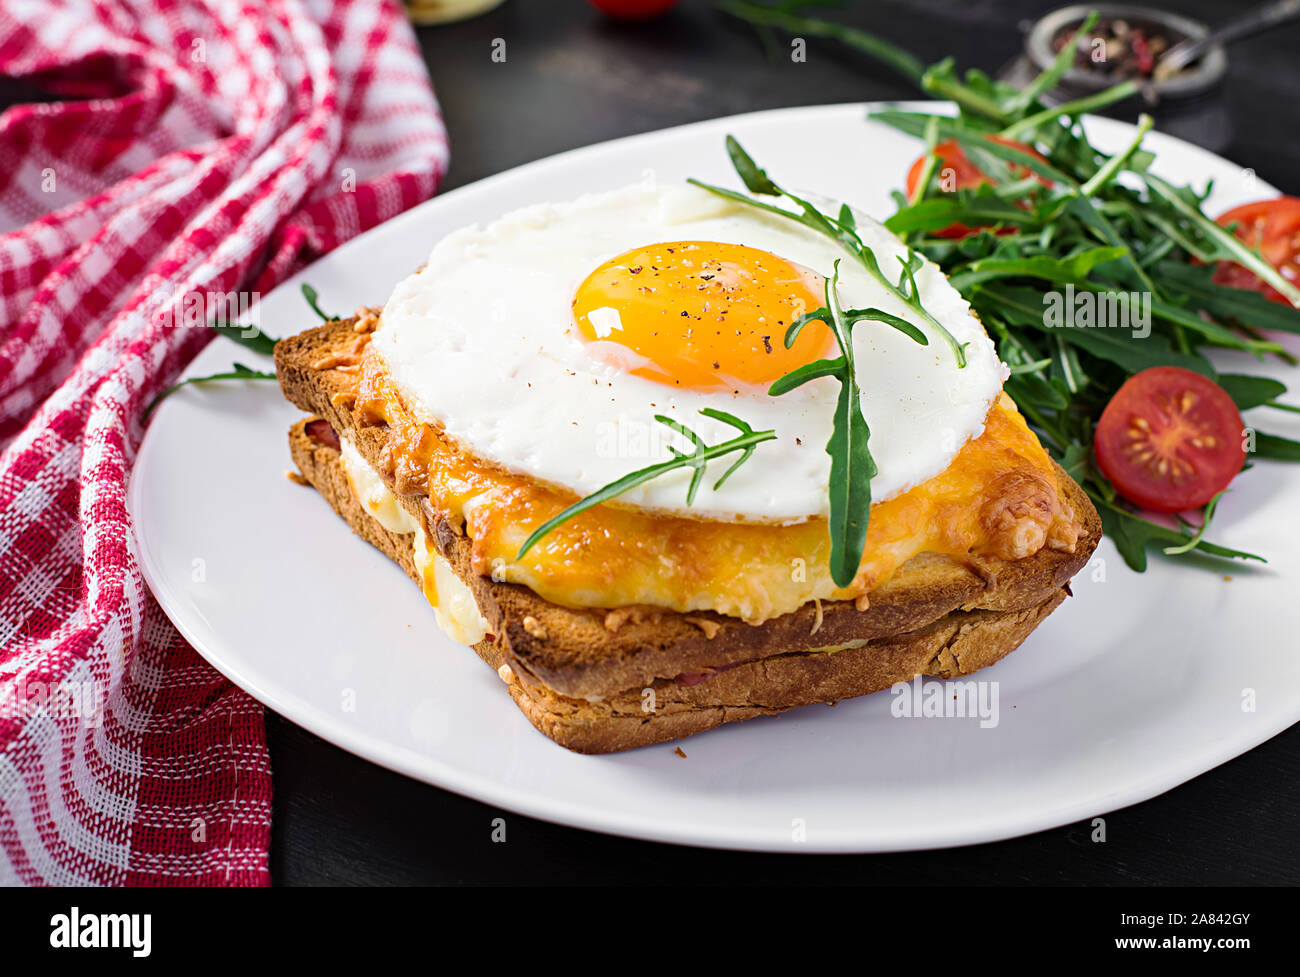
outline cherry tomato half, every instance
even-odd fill
[[[941,184],[948,193],[964,189],[972,189],[990,182],[989,178],[971,162],[957,141],[949,140],[936,144],[935,153],[938,158],[936,170],[941,176]],[[914,162],[908,172],[906,184],[907,197],[911,198],[925,166],[926,156],[923,155]],[[937,237],[960,238],[980,230],[959,223],[955,223],[932,233]],[[1046,162],[1044,157],[1028,145],[998,136],[990,136],[992,140],[1006,146],[1026,153]],[[1009,169],[1018,180],[1031,173],[1027,168],[1018,164],[1008,163]],[[951,178],[949,182],[942,182],[945,175]],[[1045,185],[1051,185],[1040,179]]]
[[[1300,286],[1300,198],[1284,196],[1271,200],[1259,201],[1233,208],[1217,218],[1217,223],[1225,227],[1236,222],[1235,236],[1255,250],[1287,280]],[[1225,286],[1258,291],[1275,302],[1291,305],[1284,296],[1253,273],[1233,262],[1220,262],[1213,273],[1213,281]]]
[[[679,0],[588,0],[592,5],[614,18],[628,20],[647,20],[663,14],[676,5]]]
[[[1122,497],[1144,508],[1162,512],[1178,512],[1203,506],[1224,489],[1241,469],[1246,459],[1242,418],[1231,397],[1217,384],[1200,374],[1178,367],[1153,367],[1135,374],[1121,386],[1104,410],[1096,428],[1094,443],[1098,467]]]

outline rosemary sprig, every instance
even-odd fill
[[[739,451],[740,455],[714,484],[714,491],[718,490],[741,465],[750,458],[758,444],[777,438],[774,430],[755,431],[749,424],[732,414],[713,408],[705,408],[698,411],[702,415],[726,423],[740,432],[737,436],[715,445],[708,445],[697,433],[675,420],[663,415],[655,415],[654,419],[687,439],[695,449],[688,454],[670,446],[671,459],[632,472],[606,485],[568,507],[536,529],[524,543],[516,555],[518,561],[540,540],[557,527],[585,510],[618,496],[636,486],[678,469],[693,468],[693,474],[687,493],[687,506],[692,505],[704,477],[708,463],[717,458]]]
[[[914,276],[925,260],[908,247],[906,260],[898,258],[903,270],[897,282],[891,281],[883,272],[873,251],[859,237],[850,207],[842,204],[837,217],[829,217],[808,201],[793,194],[777,185],[754,161],[733,136],[727,135],[726,148],[734,168],[747,189],[754,195],[785,197],[800,208],[799,213],[755,199],[749,195],[693,179],[688,182],[724,198],[751,206],[796,222],[826,236],[840,244],[884,288],[915,312],[948,343],[960,369],[966,366],[965,344],[959,343],[949,331],[922,306]]]
[[[150,401],[141,415],[142,420],[146,419],[161,401],[186,385],[221,380],[247,380],[278,379],[275,373],[255,370],[236,361],[230,370],[204,376],[187,378],[165,389]],[[273,355],[274,347],[278,340],[263,333],[257,328],[252,335],[246,335],[247,327],[237,323],[214,322],[211,326],[229,339],[257,353],[268,356]],[[311,285],[302,284],[302,293],[312,309],[326,321],[332,321],[335,317],[328,316],[317,305],[318,294]]]
[[[277,379],[276,374],[267,372],[254,370],[236,361],[233,366],[231,371],[218,373],[200,377],[187,378],[166,389],[152,399],[143,412],[142,419],[147,418],[157,405],[165,398],[186,385],[196,383],[204,383],[209,381],[237,379],[245,380],[260,379]]]

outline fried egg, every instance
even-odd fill
[[[557,204],[541,204],[450,234],[437,243],[423,269],[397,285],[371,343],[412,411],[474,455],[500,468],[584,496],[632,471],[694,449],[685,437],[654,419],[663,414],[712,444],[734,437],[737,430],[699,412],[712,407],[774,434],[716,490],[714,485],[736,456],[714,460],[692,506],[685,503],[691,470],[673,471],[620,495],[615,503],[698,519],[789,524],[827,515],[830,459],[826,452],[840,382],[826,376],[776,398],[767,392],[772,382],[800,365],[840,353],[829,327],[813,321],[787,349],[783,337],[794,318],[824,305],[824,283],[840,258],[838,296],[843,308],[878,308],[916,325],[928,338],[927,346],[882,323],[862,321],[851,332],[862,404],[879,473],[873,481],[873,500],[884,501],[942,472],[965,442],[978,435],[1007,374],[981,324],[938,268],[927,262],[915,275],[922,306],[966,347],[967,366],[959,369],[949,345],[912,309],[881,286],[837,244],[809,228],[689,185],[665,187],[641,184]],[[906,249],[882,226],[859,213],[858,232],[885,270],[898,268]]]

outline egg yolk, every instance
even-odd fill
[[[733,388],[739,383],[765,386],[803,364],[828,354],[834,341],[830,329],[819,321],[807,324],[790,350],[784,344],[785,331],[795,319],[822,306],[822,279],[815,273],[769,252],[741,245],[702,241],[680,241],[654,244],[623,253],[596,268],[577,289],[573,305],[575,323],[594,355],[626,372],[678,387],[702,390]]]

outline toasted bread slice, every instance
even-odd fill
[[[490,632],[475,650],[504,677],[516,702],[538,729],[568,748],[583,752],[608,752],[680,737],[731,721],[869,693],[918,675],[957,676],[985,667],[1015,648],[1066,595],[1068,579],[1085,565],[1101,534],[1100,520],[1083,491],[1058,469],[1058,479],[1083,527],[1073,553],[1045,549],[1020,562],[920,554],[869,595],[869,607],[859,611],[854,601],[818,601],[757,626],[708,612],[686,614],[646,607],[615,610],[564,607],[545,600],[527,588],[477,575],[471,568],[470,541],[418,497],[398,497],[474,595]],[[356,379],[345,367],[366,339],[356,319],[332,322],[277,344],[277,372],[287,398],[349,440],[376,469],[388,435],[385,426],[367,423],[348,407]],[[303,421],[290,432],[291,451],[302,472],[357,533],[393,557],[416,580],[411,538],[385,530],[357,501],[331,438],[312,438]]]

